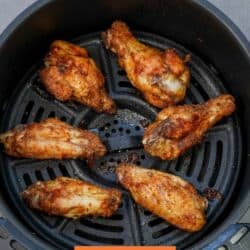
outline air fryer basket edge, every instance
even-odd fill
[[[6,65],[9,62],[8,68],[9,67],[12,68],[5,71],[11,70],[13,73],[12,77],[16,76],[18,80],[18,73],[20,77],[25,71],[25,68],[28,66],[20,67],[20,69],[15,69],[13,64],[13,68],[11,67],[10,67],[11,57],[12,56],[19,53],[17,47],[13,54],[11,53],[4,54],[5,44],[8,47],[6,40],[7,40],[8,37],[9,43],[12,37],[13,36],[16,40],[17,38],[18,37],[15,38],[15,28],[20,27],[18,26],[22,27],[25,25],[23,21],[28,16],[34,11],[39,9],[43,5],[45,5],[50,2],[56,2],[54,1],[45,1],[42,3],[36,4],[29,8],[25,13],[18,17],[14,23],[13,22],[12,27],[9,27],[7,31],[2,35],[0,52],[1,56],[1,58],[5,58],[5,56],[10,55],[10,60],[6,59],[5,61],[1,60],[0,62],[2,71],[4,67],[6,69]],[[247,188],[247,183],[243,181],[243,184],[238,187],[243,190],[238,197],[234,210],[238,210],[236,211],[232,211],[228,217],[228,220],[221,224],[216,230],[218,233],[218,231],[223,232],[224,228],[225,230],[229,224],[237,222],[237,221],[245,211],[246,206],[249,204],[249,197],[247,197],[246,193],[248,186]],[[239,37],[239,33],[235,31],[235,27],[231,27],[231,32],[233,32],[236,38],[237,37],[241,41],[242,49],[245,42],[241,35]],[[203,8],[207,9],[209,11],[215,11],[215,9],[210,6],[210,5],[203,1],[199,2]],[[245,65],[249,65],[249,58],[248,44],[246,43],[244,49],[246,54],[246,59],[248,59],[248,60]],[[222,20],[228,24],[228,22],[225,17],[221,14],[218,17],[218,10],[216,13],[218,19]],[[13,87],[13,79],[9,79],[9,82],[4,76],[3,78],[3,82],[12,83],[10,86]],[[9,210],[5,216],[9,219],[14,216]],[[242,112],[245,117],[246,117],[249,112],[246,107],[244,107],[242,107],[246,109]],[[213,238],[215,237],[215,234],[211,234],[208,238],[208,242]],[[245,125],[245,130],[246,128],[246,124],[249,124],[247,120],[243,118],[243,122]],[[16,217],[13,221],[13,223],[17,225],[18,220]],[[237,97],[241,91],[232,91],[232,93],[237,93],[236,96]],[[6,90],[3,85],[2,87],[1,85],[1,90],[5,90],[2,94],[6,93]],[[247,168],[248,170],[245,174],[246,177],[249,176],[249,168]],[[244,159],[243,165],[248,164],[250,163]],[[247,92],[245,95],[245,103],[248,99],[247,98]],[[1,101],[5,99],[7,97],[3,98],[3,95],[1,99]],[[7,205],[3,202],[1,206]],[[1,71],[1,76],[5,73]],[[24,65],[29,63],[30,62],[25,62]],[[229,86],[232,90],[234,87]],[[5,51],[9,52],[9,48]],[[6,207],[2,209],[6,211]],[[15,43],[14,44],[19,41],[13,41]],[[203,245],[205,242],[200,243]],[[230,22],[228,26],[231,26]],[[244,64],[242,62],[243,66],[244,68]],[[10,92],[10,87],[9,88],[8,92],[9,90]],[[243,90],[242,90],[243,93],[245,91]],[[20,28],[19,28],[19,32],[20,32]],[[157,5],[157,3],[154,4]],[[25,15],[26,12],[26,17]],[[47,43],[49,42],[48,40]],[[244,71],[243,74],[245,73]],[[245,77],[247,76],[246,74]],[[246,102],[245,105],[246,106]]]

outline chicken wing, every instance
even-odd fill
[[[0,142],[4,144],[5,150],[6,153],[12,156],[18,157],[42,159],[55,159],[78,158],[90,160],[103,156],[106,152],[105,147],[97,135],[89,131],[73,127],[63,122],[56,118],[49,118],[39,123],[33,123],[26,125],[20,125],[13,129],[5,133],[0,135]]]
[[[143,143],[145,151],[153,156],[157,156],[164,160],[170,160],[178,157],[186,151],[187,149],[201,141],[207,130],[224,117],[230,115],[235,109],[234,98],[230,95],[222,95],[210,100],[203,104],[193,105],[186,105],[166,108],[158,114],[155,122],[148,126],[145,131],[142,143]]]
[[[159,216],[171,224],[185,231],[192,232],[198,231],[202,229],[206,222],[205,211],[207,207],[208,203],[207,199],[199,195],[194,187],[189,183],[179,177],[166,173],[150,169],[141,168],[134,165],[124,164],[120,164],[116,170],[119,182],[127,189],[129,190],[132,196],[137,203],[146,209]]]
[[[112,24],[111,28],[102,34],[105,47],[118,55],[120,65],[127,73],[127,75],[133,86],[143,93],[144,98],[151,104],[159,108],[164,108],[171,104],[174,104],[184,99],[187,87],[189,83],[190,75],[188,68],[185,66],[185,62],[189,60],[189,56],[187,56],[183,59],[179,57],[173,49],[167,49],[164,51],[148,46],[140,42],[134,37],[126,24],[120,21],[116,21]]]
[[[41,69],[40,74],[41,80],[48,91],[50,93],[56,98],[61,101],[74,100],[87,106],[88,106],[98,112],[114,113],[116,110],[115,104],[111,98],[108,95],[105,89],[104,82],[104,78],[101,72],[97,67],[94,61],[89,57],[87,52],[85,49],[64,41],[57,40],[52,43],[49,52],[44,61],[45,66]]]
[[[66,177],[57,177],[56,179],[43,182],[39,181],[27,188],[21,195],[30,208],[36,209],[50,214],[72,218],[77,218],[90,215],[108,217],[114,214],[117,210],[121,201],[121,192],[115,189],[105,189],[81,180],[74,179]]]

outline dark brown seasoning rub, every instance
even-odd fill
[[[216,189],[207,187],[207,189],[206,187],[203,191],[203,194],[207,199],[212,200],[216,200],[214,199],[221,201],[223,201],[223,197],[221,193],[217,190]]]
[[[143,119],[139,121],[140,124],[142,128],[146,128],[150,123],[151,122],[145,119]]]
[[[140,156],[136,153],[131,153],[129,154],[128,155],[126,161],[127,163],[131,163],[134,164],[140,160]]]

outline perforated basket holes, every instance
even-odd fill
[[[239,125],[236,115],[226,118],[209,130],[202,142],[189,150],[181,157],[173,161],[164,161],[150,156],[144,152],[141,142],[144,129],[150,121],[154,120],[157,110],[144,101],[139,92],[132,87],[125,73],[117,63],[117,58],[110,52],[104,49],[98,33],[81,37],[76,40],[81,46],[85,47],[101,69],[105,77],[106,87],[110,94],[117,104],[118,110],[116,115],[98,114],[88,108],[74,102],[62,103],[48,94],[37,77],[40,64],[33,68],[22,81],[9,101],[5,114],[1,121],[2,132],[19,124],[40,121],[48,117],[57,117],[71,124],[85,129],[89,129],[98,134],[107,147],[108,153],[102,158],[94,162],[93,167],[88,167],[85,161],[78,160],[56,161],[42,161],[12,158],[1,153],[1,172],[4,181],[3,185],[16,210],[25,222],[37,233],[60,249],[71,248],[75,245],[156,245],[163,244],[176,245],[180,248],[184,248],[205,234],[207,229],[216,222],[217,218],[224,214],[224,209],[229,201],[236,182],[241,156],[241,137]],[[194,184],[201,194],[207,188],[213,188],[220,192],[223,197],[223,204],[217,200],[210,200],[207,212],[207,224],[204,230],[195,234],[189,234],[175,228],[156,216],[136,205],[127,191],[122,188],[117,181],[115,174],[115,167],[121,162],[127,162],[175,174]],[[117,213],[110,218],[83,218],[75,220],[70,220],[30,210],[21,200],[20,193],[29,185],[39,180],[47,180],[56,178],[58,176],[68,176],[85,180],[104,187],[114,187],[120,189],[123,194],[123,202]],[[223,85],[213,72],[197,57],[177,44],[164,38],[146,33],[136,33],[141,40],[159,48],[174,47],[182,55],[190,53],[193,59],[189,62],[191,73],[191,84],[187,91],[187,95],[183,103],[200,103],[225,92]]]
[[[109,153],[100,159],[96,161],[88,167],[80,161],[75,161],[73,164],[74,169],[78,169],[77,173],[79,177],[85,179],[93,181],[97,184],[101,184],[112,187],[117,187],[117,180],[115,172],[115,169],[118,164],[122,162],[132,163],[150,167],[150,165],[154,163],[156,159],[149,157],[144,151],[141,142],[144,129],[142,121],[145,123],[145,121],[149,122],[149,119],[131,110],[125,109],[119,109],[116,115],[112,116],[104,114],[93,116],[88,125],[89,129],[99,134],[99,135],[106,146]]]

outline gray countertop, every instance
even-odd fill
[[[208,0],[217,7],[228,16],[230,17],[233,22],[237,25],[250,41],[250,22],[248,17],[250,10],[250,0]],[[0,0],[0,34],[4,30],[7,25],[20,13],[26,8],[37,0]]]

